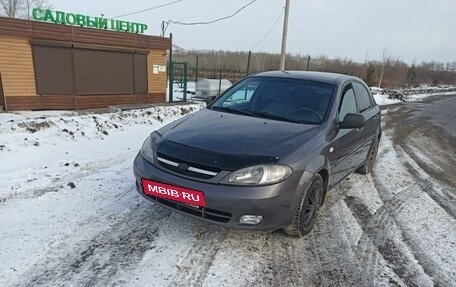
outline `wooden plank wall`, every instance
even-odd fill
[[[120,105],[154,103],[162,103],[166,101],[166,73],[152,74],[152,65],[166,65],[167,60],[166,51],[172,46],[169,38],[77,27],[0,17],[0,72],[2,73],[4,94],[8,110],[71,109],[103,108],[112,105]],[[82,95],[70,96],[66,95],[56,96],[36,96],[36,90],[33,63],[30,41],[34,39],[79,43],[94,45],[124,47],[149,50],[147,65],[148,65],[148,94],[114,95]]]
[[[151,50],[148,55],[147,59],[148,75],[148,89],[149,93],[152,93],[166,91],[167,83],[167,72],[163,73],[153,74],[153,65],[167,65],[167,58],[166,51],[155,50]]]
[[[24,96],[36,96],[35,79],[31,48],[28,40],[26,39],[7,37],[0,35],[0,71],[2,75],[3,90],[5,97]]]
[[[73,26],[63,25],[33,21],[0,17],[0,35],[18,37],[32,39],[41,39],[84,43],[105,45],[120,46],[142,49],[160,49],[165,50],[170,49],[171,43],[170,38],[129,33],[95,29],[91,28],[84,28]]]

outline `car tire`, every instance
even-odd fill
[[[311,183],[305,192],[293,219],[292,223],[282,228],[289,235],[295,237],[303,237],[310,233],[317,219],[318,212],[321,205],[321,202],[323,190],[323,181],[320,175],[316,174],[313,178]]]
[[[371,172],[375,162],[378,150],[378,139],[375,139],[371,146],[366,162],[360,167],[358,168],[357,172],[361,173],[362,174],[367,174]]]

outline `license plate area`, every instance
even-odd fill
[[[159,198],[167,199],[173,201],[184,203],[196,207],[206,207],[206,204],[203,192],[185,188],[154,181],[145,179],[142,179],[142,184],[143,190],[146,195],[155,196]]]

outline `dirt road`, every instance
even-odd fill
[[[384,131],[377,162],[371,175],[354,174],[330,191],[314,230],[308,237],[301,239],[289,238],[279,231],[269,234],[238,231],[207,224],[155,206],[141,198],[134,190],[131,162],[136,150],[127,145],[114,152],[103,149],[109,140],[92,142],[92,149],[98,150],[95,158],[80,158],[86,147],[73,147],[66,161],[80,163],[79,167],[63,169],[61,163],[51,158],[46,168],[1,173],[0,180],[11,179],[1,187],[14,190],[18,182],[12,179],[20,177],[29,179],[47,177],[54,179],[29,189],[25,185],[0,200],[0,286],[456,286],[456,96],[433,97],[423,102],[406,103],[383,107]],[[76,188],[65,187],[68,181],[75,182]],[[141,134],[135,133],[128,136],[141,138]]]

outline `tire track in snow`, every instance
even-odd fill
[[[203,226],[195,235],[195,242],[190,246],[180,262],[176,266],[176,271],[168,285],[169,287],[180,286],[202,286],[208,274],[208,272],[213,263],[222,243],[228,235],[228,230],[222,227],[208,224]]]
[[[356,253],[351,243],[354,239],[346,232],[350,227],[349,223],[340,214],[346,213],[342,201],[351,183],[346,181],[329,192],[325,203],[320,210],[320,214],[313,231],[307,236],[303,238],[291,238],[280,231],[267,235],[264,239],[268,246],[263,248],[262,255],[264,259],[262,263],[262,280],[256,280],[250,286],[355,286],[359,280],[359,276],[363,276],[359,271],[359,266],[356,261]]]
[[[329,192],[325,203],[320,210],[320,217],[311,233],[308,237],[301,239],[309,241],[308,247],[312,256],[303,260],[311,261],[312,270],[305,270],[306,273],[312,272],[311,281],[301,286],[357,286],[364,274],[360,271],[361,267],[358,262],[355,247],[353,243],[353,234],[347,231],[352,227],[345,216],[349,210],[345,205],[343,200],[352,183],[348,181],[344,181]]]
[[[362,257],[370,253],[375,252],[375,247],[386,261],[391,260],[390,264],[393,266],[393,271],[397,271],[395,266],[405,264],[416,263],[415,271],[422,272],[436,286],[449,286],[447,275],[440,266],[436,266],[424,251],[417,240],[406,232],[406,227],[398,220],[401,212],[407,205],[410,200],[419,198],[424,193],[428,193],[432,191],[432,185],[418,181],[414,184],[405,188],[389,199],[390,193],[380,180],[376,177],[374,171],[373,176],[375,186],[384,201],[384,205],[374,214],[359,243],[360,255]],[[396,244],[393,243],[395,238],[386,236],[385,232],[396,226],[400,232],[401,240]],[[410,260],[402,256],[394,256],[402,249],[397,245],[402,242],[414,258]],[[370,280],[374,280],[378,263],[377,259],[372,258],[369,264],[370,271],[369,276]],[[424,284],[417,279],[414,279],[418,287]],[[400,277],[402,272],[401,267],[399,267],[399,274],[395,273]],[[371,248],[369,248],[368,240],[372,240],[371,244]],[[368,237],[373,233],[373,240]],[[377,232],[378,236],[374,237]],[[407,270],[407,274],[411,273]]]
[[[296,256],[299,251],[296,246],[299,240],[303,240],[305,239],[289,238],[282,230],[265,235],[264,241],[268,243],[268,247],[264,249],[265,255],[264,254],[265,259],[262,267],[268,271],[267,276],[262,283],[261,286],[302,286],[300,277],[298,273],[299,269]]]
[[[345,182],[342,182],[329,191],[327,195],[324,203],[320,210],[319,218],[316,223],[313,230],[306,239],[310,240],[310,245],[312,257],[308,259],[315,261],[312,263],[313,271],[317,278],[314,278],[314,286],[326,286],[331,279],[336,279],[340,271],[334,269],[334,256],[331,254],[333,250],[328,250],[327,244],[331,242],[333,234],[326,229],[325,233],[322,232],[325,228],[324,224],[318,224],[324,218],[328,218],[330,208],[335,208],[337,203],[344,195],[346,191],[342,186]],[[329,220],[324,220],[327,222],[334,223]],[[338,280],[339,284],[340,280]]]
[[[452,217],[456,220],[456,205],[455,190],[451,192],[437,192],[437,185],[433,183],[430,179],[431,178],[414,160],[411,155],[406,152],[402,147],[398,146],[395,149],[398,155],[399,160],[401,161],[408,171],[410,173],[416,178],[417,178],[419,183],[423,188],[422,190],[426,192],[440,207]],[[424,188],[426,187],[432,187],[430,188]]]
[[[385,118],[389,127],[387,133],[391,135],[394,143],[393,147],[395,156],[404,168],[416,181],[420,191],[419,198],[414,198],[414,204],[408,207],[412,214],[403,213],[400,217],[396,215],[394,219],[397,226],[401,229],[404,242],[409,248],[426,273],[433,276],[434,286],[456,286],[454,266],[450,262],[454,263],[455,254],[453,247],[454,241],[447,238],[454,238],[454,224],[449,223],[456,219],[456,189],[453,188],[455,180],[454,174],[456,170],[454,166],[455,161],[453,156],[456,151],[454,143],[454,137],[451,133],[451,129],[442,124],[442,120],[435,116],[441,112],[442,105],[431,106],[426,103],[416,105]],[[450,111],[456,106],[447,102],[451,106],[443,106],[449,108],[445,114],[452,115]],[[417,222],[418,218],[425,221]],[[426,214],[427,218],[420,216]],[[414,217],[414,211],[418,211]],[[420,207],[424,210],[419,212]],[[440,225],[440,228],[433,229]]]
[[[408,285],[426,286],[430,285],[439,286],[450,286],[449,276],[443,267],[435,263],[435,259],[446,261],[440,257],[435,258],[431,254],[435,250],[424,250],[421,240],[409,225],[414,224],[413,215],[410,219],[407,213],[400,214],[403,209],[420,208],[416,204],[416,200],[427,200],[421,197],[425,194],[440,207],[442,211],[454,218],[454,206],[451,202],[451,194],[443,192],[437,192],[439,185],[432,181],[429,175],[419,167],[412,157],[406,153],[408,142],[404,139],[402,134],[397,132],[396,126],[391,126],[384,130],[384,137],[393,135],[391,144],[384,147],[383,151],[379,154],[379,158],[391,156],[398,159],[398,163],[402,169],[415,183],[397,194],[395,190],[396,186],[393,182],[390,186],[388,176],[394,176],[393,173],[386,174],[373,172],[372,177],[376,189],[384,204],[372,217],[359,242],[360,260],[364,260],[368,267],[369,280],[366,284],[375,285],[376,276],[378,276],[377,268],[383,257],[391,269]],[[368,209],[356,206],[356,202],[352,203],[353,214],[360,213],[359,209]],[[418,277],[419,273],[415,273],[416,278],[412,277],[414,270],[423,273],[427,277]],[[410,259],[403,257],[407,253],[411,254]],[[398,235],[390,234],[395,228]],[[369,234],[372,234],[372,239],[369,239]],[[357,218],[363,225],[362,219]],[[430,138],[431,141],[436,141]]]
[[[272,286],[302,286],[300,283],[300,278],[298,274],[299,269],[296,262],[296,252],[298,252],[295,244],[288,239],[284,240],[283,238],[274,238],[272,242],[272,253],[271,253],[273,260],[272,269],[273,281]],[[279,233],[274,235],[281,237],[286,235],[282,233]]]
[[[66,253],[48,257],[36,268],[27,272],[33,275],[16,286],[69,286],[105,286],[121,270],[129,269],[140,261],[144,253],[148,250],[158,234],[160,222],[169,217],[171,213],[156,206],[152,209],[149,203],[135,205],[128,213],[106,229],[88,241],[82,242],[80,246],[66,246],[62,242],[61,247]],[[150,220],[157,218],[159,220]]]
[[[409,199],[417,195],[418,184],[414,184],[397,193],[394,197],[387,201],[372,215],[367,207],[359,198],[353,197],[347,197],[345,201],[364,230],[358,242],[358,255],[360,263],[365,263],[365,270],[367,274],[364,284],[367,286],[376,286],[377,267],[380,259],[378,257],[379,253],[385,261],[389,264],[396,275],[408,286],[420,286],[420,282],[416,275],[417,271],[415,266],[409,266],[409,261],[406,254],[402,250],[396,238],[389,234],[388,230],[392,228],[394,223],[393,219],[394,215],[400,213]],[[423,272],[419,269],[418,272]]]

